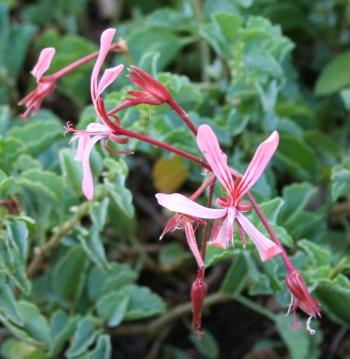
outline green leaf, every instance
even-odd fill
[[[50,359],[43,349],[15,339],[13,338],[9,339],[5,340],[1,346],[0,354],[3,359],[13,359],[17,358],[24,359]]]
[[[90,208],[90,215],[93,222],[94,229],[98,231],[102,231],[104,227],[106,222],[107,216],[107,212],[109,203],[109,199],[108,198],[104,198],[101,202],[94,202]]]
[[[312,266],[318,268],[322,266],[330,264],[332,257],[330,251],[324,248],[317,244],[307,240],[302,240],[298,242],[299,246],[304,249],[304,250],[307,254],[311,260],[312,264]]]
[[[317,297],[321,300],[322,308],[333,320],[342,325],[350,325],[350,308],[348,304],[350,300],[350,282],[348,278],[342,274],[338,274],[334,279],[330,280],[325,280],[317,287],[316,291]]]
[[[169,64],[177,55],[184,44],[181,38],[169,32],[163,30],[161,31],[154,29],[144,28],[142,29],[138,29],[131,34],[127,39],[129,49],[134,63],[138,65],[146,48],[150,52],[154,53],[158,52],[163,55],[159,57],[158,65],[160,70]]]
[[[118,290],[127,285],[133,282],[137,279],[137,275],[127,264],[112,263],[110,270],[106,271],[99,267],[95,267],[89,272],[88,279],[88,291],[89,297],[91,301],[95,301],[101,294],[111,292],[109,291]]]
[[[350,65],[350,50],[341,54],[335,58],[328,64],[325,67],[322,71],[316,83],[315,90],[316,96],[320,96],[329,95],[335,92],[337,92],[347,87],[350,83],[350,76],[347,70]]]
[[[331,180],[332,178],[331,192],[332,198],[334,202],[339,198],[343,196],[349,195],[350,191],[350,158],[346,158],[342,163],[333,167],[332,171],[332,175]]]
[[[78,318],[76,317],[68,316],[63,310],[58,310],[53,313],[51,320],[51,333],[53,340],[53,342],[49,353],[50,357],[56,357],[62,349],[68,339],[72,336],[75,329]]]
[[[190,336],[190,339],[198,351],[202,354],[204,358],[211,359],[215,359],[219,357],[219,346],[213,335],[207,330],[206,330],[201,340],[198,340],[198,339],[193,332]]]
[[[307,179],[312,179],[319,169],[319,163],[317,158],[315,154],[311,148],[304,142],[292,136],[284,134],[280,136],[280,140],[279,149],[276,155],[279,161],[281,162],[294,178]]]
[[[129,296],[129,303],[126,315],[125,316],[125,320],[132,320],[141,319],[160,314],[164,313],[166,309],[165,303],[163,301],[161,297],[154,293],[147,287],[142,287],[134,285],[130,285],[124,288],[125,293]]]
[[[58,261],[53,270],[52,277],[52,286],[55,293],[65,300],[72,302],[76,300],[81,292],[83,283],[86,257],[84,250],[78,245],[69,249],[63,257]]]
[[[210,244],[207,248],[206,263],[206,267],[209,267],[217,263],[232,257],[234,256],[234,251],[229,247],[228,249],[224,250],[211,245]]]
[[[36,27],[29,24],[23,25],[15,25],[10,27],[9,36],[7,45],[5,61],[6,65],[9,75],[15,78],[18,76],[18,72],[21,70],[29,44],[33,36],[36,31]]]
[[[112,291],[107,293],[98,299],[96,306],[97,312],[100,317],[106,321],[109,327],[116,327],[121,323],[125,316],[127,312],[129,301],[129,296],[125,292],[121,291]]]
[[[238,294],[242,291],[248,279],[249,271],[248,265],[245,257],[242,253],[238,253],[234,258],[233,261],[224,278],[221,285],[221,291],[231,295]]]
[[[107,191],[110,196],[111,200],[118,208],[127,218],[134,218],[134,207],[132,203],[132,194],[129,189],[127,189],[125,184],[127,173],[125,167],[125,163],[120,160],[119,162],[109,158],[104,160],[105,165],[109,168],[110,172],[107,176],[113,178],[112,182],[109,178],[105,178],[105,187]]]
[[[23,329],[33,338],[38,341],[42,342],[49,349],[52,343],[52,339],[50,329],[48,323],[46,319],[40,312],[39,308],[33,303],[25,301],[19,301],[18,306],[19,312],[24,322]]]
[[[190,257],[189,252],[184,250],[183,246],[176,242],[172,243],[163,245],[159,255],[159,262],[162,268],[166,271],[170,271],[174,268],[178,267],[184,260],[189,258]]]
[[[308,183],[304,182],[305,183],[298,183],[287,186],[283,188],[284,205],[282,209],[281,217],[281,222],[285,224],[292,223],[296,217],[304,208],[314,196],[318,190],[315,187]]]
[[[82,167],[80,162],[74,159],[75,155],[75,151],[73,149],[65,148],[60,150],[59,157],[61,169],[65,183],[67,188],[70,188],[73,193],[81,194],[81,189],[82,183],[81,185],[82,173]]]
[[[107,335],[100,335],[97,340],[97,343],[95,347],[92,351],[91,351],[78,358],[81,359],[110,359],[112,356],[112,349],[111,340],[109,336]]]
[[[53,116],[48,119],[42,120],[44,119],[33,120],[25,122],[20,126],[16,126],[11,128],[8,135],[25,144],[26,146],[26,153],[33,156],[37,156],[45,150],[52,146],[53,143],[59,139],[63,138],[63,133],[62,124],[57,120]]]
[[[316,330],[316,334],[312,336],[306,332],[304,328],[298,331],[295,331],[290,328],[291,322],[291,316],[287,317],[284,315],[278,315],[275,323],[278,331],[281,337],[287,346],[292,359],[318,359],[320,352],[319,345],[321,341],[322,336],[319,330]],[[313,326],[317,329],[317,321],[313,322]]]
[[[1,275],[0,280],[0,309],[3,314],[4,315],[10,320],[16,324],[20,326],[24,325],[23,324],[23,319],[20,314],[18,308],[15,297],[10,286],[6,283],[5,277]]]
[[[18,156],[20,155],[24,148],[24,147],[23,143],[16,139],[9,137],[5,138],[7,139],[1,139],[0,137],[0,167],[1,169],[9,174],[11,168],[13,163]]]
[[[67,358],[73,358],[78,356],[84,352],[95,340],[100,331],[96,326],[96,321],[92,317],[88,316],[83,318],[78,322],[76,330],[71,340],[70,346],[66,352]]]
[[[111,267],[107,259],[104,246],[101,238],[99,233],[96,228],[92,227],[92,228],[89,232],[87,237],[80,236],[79,234],[78,238],[82,247],[91,260],[98,266],[102,269],[108,270]]]

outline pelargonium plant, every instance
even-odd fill
[[[311,335],[315,333],[310,324],[312,318],[321,317],[320,304],[311,295],[301,273],[297,270],[250,190],[259,179],[278,149],[279,135],[277,131],[272,132],[258,147],[249,165],[243,175],[228,165],[227,155],[221,150],[216,133],[209,125],[203,124],[197,128],[186,113],[163,84],[142,69],[133,65],[130,66],[128,78],[138,89],[129,91],[124,101],[107,110],[103,96],[105,91],[120,75],[124,69],[123,64],[107,69],[101,74],[103,65],[110,51],[123,52],[127,51],[126,44],[122,41],[112,43],[116,30],[111,28],[104,31],[101,36],[99,51],[76,61],[49,76],[44,76],[55,54],[55,48],[46,48],[41,51],[38,61],[32,72],[37,84],[36,88],[18,103],[27,108],[20,116],[23,120],[38,111],[44,99],[54,91],[58,80],[81,65],[96,58],[91,77],[91,98],[97,117],[96,122],[89,124],[85,130],[76,130],[70,122],[65,127],[65,134],[72,133],[71,142],[78,141],[75,159],[82,163],[82,190],[88,200],[92,200],[94,195],[94,185],[90,161],[90,154],[97,142],[101,142],[106,150],[115,154],[133,154],[126,147],[116,151],[109,146],[109,141],[121,146],[127,145],[130,139],[136,139],[180,156],[198,165],[198,171],[204,172],[202,183],[192,195],[187,197],[179,193],[165,194],[160,192],[155,195],[159,205],[174,213],[164,228],[160,238],[174,230],[183,230],[189,248],[198,267],[197,276],[192,285],[191,294],[193,316],[192,325],[197,337],[201,338],[201,314],[206,294],[209,289],[205,280],[206,254],[208,246],[214,246],[224,251],[230,246],[234,246],[234,238],[240,237],[244,248],[249,238],[254,243],[262,262],[279,260],[274,257],[280,257],[287,269],[286,284],[292,298],[287,313],[293,312],[292,330],[301,329],[301,323],[296,320],[296,312],[298,308],[307,314],[306,328]],[[155,106],[166,104],[178,115],[193,135],[204,158],[200,158],[172,145],[124,127],[121,113],[124,109],[141,104]],[[266,237],[245,215],[254,210],[270,238]],[[215,190],[216,185],[221,191]],[[206,206],[201,204],[206,201]]]

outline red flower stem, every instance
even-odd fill
[[[206,253],[208,238],[209,240],[209,224],[210,223],[206,222],[204,230],[203,239],[202,243],[201,254],[203,261],[204,263],[205,261]],[[214,176],[214,181],[210,184],[209,191],[208,201],[208,205],[209,209],[212,205],[212,202],[213,198],[215,181],[215,177]]]
[[[167,102],[170,107],[175,111],[188,127],[196,137],[198,129],[197,128],[193,123],[187,114],[177,102],[171,97]]]
[[[99,51],[90,54],[82,58],[77,60],[61,69],[54,73],[50,75],[43,77],[43,79],[50,80],[56,80],[61,77],[74,70],[80,66],[98,57]],[[117,50],[121,49],[119,44],[115,44],[111,45],[110,50]]]
[[[116,131],[119,134],[129,137],[137,139],[141,141],[149,143],[155,146],[174,153],[178,155],[188,159],[198,164],[207,170],[212,171],[210,166],[204,161],[198,157],[176,147],[167,144],[149,137],[142,134],[137,133],[133,131],[118,127]],[[295,269],[294,265],[290,260],[282,244],[279,240],[270,224],[267,219],[265,215],[254,198],[250,192],[247,192],[247,196],[262,223],[268,232],[270,236],[272,241],[276,243],[281,249],[281,257],[286,267],[289,271]],[[233,171],[233,175],[237,176],[241,176],[237,171]],[[174,103],[183,111],[181,112],[185,113],[181,108],[175,101]],[[194,134],[198,130],[194,127],[196,131],[192,131]],[[201,253],[205,255],[205,252]],[[192,122],[190,123],[194,126]]]
[[[269,234],[273,242],[274,242],[279,246],[281,250],[281,254],[280,255],[288,271],[296,270],[293,264],[289,258],[282,244],[276,235],[272,227],[258,204],[250,192],[249,192],[246,194],[250,202],[258,216],[261,221]]]
[[[209,178],[204,181],[201,185],[190,197],[191,200],[196,200],[204,191],[207,187],[212,185],[215,181],[215,178],[212,174]]]
[[[144,142],[149,143],[155,146],[176,154],[198,164],[204,168],[211,170],[210,166],[204,161],[200,158],[185,151],[173,146],[158,140],[152,138],[142,134],[123,128],[118,128],[114,131],[119,135],[123,135],[128,137],[137,139]]]

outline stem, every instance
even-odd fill
[[[119,128],[115,130],[118,135],[123,135],[128,137],[137,139],[141,141],[149,143],[155,146],[176,154],[180,156],[190,160],[209,170],[210,170],[210,166],[204,161],[198,157],[178,148],[158,140],[152,138],[142,134],[123,128]]]
[[[177,102],[171,97],[167,102],[170,107],[174,110],[185,123],[195,136],[197,135],[197,128],[187,114]]]
[[[185,303],[177,306],[171,309],[166,313],[160,317],[154,320],[150,323],[135,325],[122,326],[111,332],[112,335],[144,335],[147,337],[151,338],[158,335],[162,330],[162,328],[166,326],[171,322],[187,314],[192,312],[192,303]],[[204,302],[204,307],[208,307],[222,302],[229,301],[231,298],[227,294],[220,292],[217,293],[208,295],[208,296]]]
[[[61,69],[50,75],[43,77],[47,80],[56,80],[61,77],[74,70],[80,66],[98,57],[99,51],[90,54],[82,58],[77,60]],[[119,43],[111,45],[110,50],[119,50],[121,49]]]
[[[204,192],[207,187],[212,185],[215,180],[215,177],[212,175],[201,184],[201,185],[190,197],[191,200],[195,200]]]
[[[209,224],[207,221],[205,227],[204,231],[202,244],[201,253],[202,258],[205,263],[206,252],[207,244],[209,237]],[[209,192],[208,201],[208,205],[209,209],[212,205],[212,201],[214,192],[214,187],[215,181],[213,181],[210,185]]]
[[[238,302],[247,307],[264,316],[272,321],[275,321],[275,315],[269,310],[253,301],[241,295],[233,295],[233,299]]]
[[[208,76],[207,71],[206,71],[209,65],[210,61],[210,53],[208,45],[199,35],[197,32],[196,36],[197,35],[199,42],[199,48],[201,60],[201,64],[202,80],[204,81],[208,81]],[[201,0],[192,0],[191,2],[198,26],[196,27],[198,28],[202,25],[204,21]]]
[[[30,277],[34,276],[34,275],[42,266],[44,258],[59,244],[60,240],[74,228],[81,220],[84,216],[88,214],[90,206],[90,203],[86,202],[80,206],[73,217],[62,224],[58,229],[42,247],[38,248],[38,251],[34,258],[30,264],[27,270],[27,275]]]
[[[268,232],[273,242],[274,242],[279,246],[281,250],[281,254],[280,255],[288,271],[292,271],[296,269],[295,268],[293,264],[289,258],[282,244],[276,235],[272,227],[267,219],[265,215],[254,198],[250,192],[249,193],[248,191],[247,196],[249,200],[257,214],[259,218]]]

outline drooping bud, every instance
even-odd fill
[[[204,274],[204,270],[199,270],[196,280],[193,283],[191,289],[192,312],[193,312],[192,322],[192,326],[198,339],[201,339],[203,332],[201,332],[201,322],[202,310],[205,297],[207,293],[207,285],[205,281]]]
[[[307,287],[303,277],[298,271],[294,270],[289,271],[285,279],[292,296],[290,304],[287,315],[291,311],[293,311],[294,319],[292,326],[293,329],[297,330],[301,328],[300,323],[296,321],[295,316],[295,312],[298,306],[302,310],[309,315],[307,322],[306,328],[312,335],[316,332],[310,326],[311,319],[321,315],[320,305],[319,302],[312,297]]]

